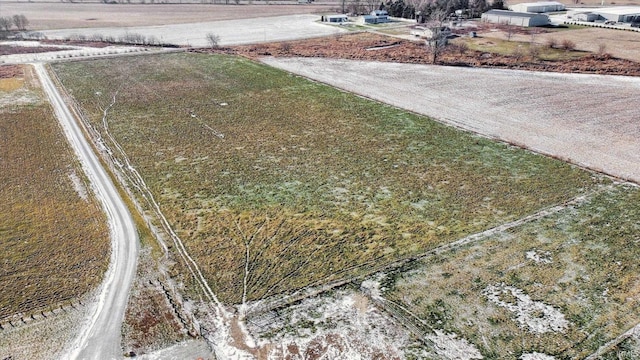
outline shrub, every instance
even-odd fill
[[[548,38],[546,41],[546,46],[551,49],[556,48],[558,45],[557,40],[554,38]]]
[[[606,44],[602,43],[598,45],[597,55],[600,57],[605,57],[609,55],[606,51]]]
[[[576,45],[573,41],[566,39],[564,39],[561,44],[562,49],[566,50],[567,51],[574,50],[576,46]]]
[[[212,33],[208,33],[206,36],[208,42],[211,47],[211,48],[215,48],[219,47],[220,37],[219,35]]]
[[[540,55],[540,47],[536,45],[531,45],[529,48],[529,54],[531,58],[535,60],[539,59]]]

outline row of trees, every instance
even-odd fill
[[[14,26],[17,30],[21,31],[25,31],[29,23],[25,15],[14,15],[13,17],[9,16],[5,17],[0,17],[0,31],[8,32],[12,30]]]
[[[504,4],[504,0],[495,0],[490,3],[486,0],[389,0],[380,7],[386,9],[390,16],[414,19],[418,19],[421,23],[433,17],[432,13],[442,14],[447,16],[455,13],[456,10],[462,10],[470,16],[475,17],[492,8],[503,8]]]

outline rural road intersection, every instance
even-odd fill
[[[90,316],[86,321],[68,357],[72,359],[111,359],[122,358],[121,341],[121,327],[128,299],[128,293],[135,275],[139,247],[137,231],[131,215],[113,183],[85,138],[73,115],[63,100],[48,74],[43,64],[37,62],[34,66],[39,77],[43,88],[51,104],[69,142],[79,158],[85,172],[91,182],[93,188],[107,215],[111,236],[111,256],[109,268],[104,278],[97,301],[91,305]]]
[[[349,91],[408,110],[427,115],[456,126],[560,158],[576,164],[640,183],[640,108],[633,102],[640,98],[640,79],[610,76],[538,73],[532,72],[440,67],[435,66],[320,59],[285,59],[265,58],[264,63]],[[112,240],[112,252],[109,270],[105,276],[98,299],[69,356],[73,359],[104,359],[121,358],[120,333],[130,287],[135,274],[139,243],[135,226],[127,208],[116,189],[48,75],[43,65],[38,63],[35,68],[68,139],[78,156],[108,216]],[[251,20],[251,27],[233,28],[239,20],[217,22],[216,26],[204,25],[200,28],[193,24],[158,27],[119,29],[85,29],[90,35],[104,30],[103,35],[112,35],[129,31],[157,37],[166,42],[180,42],[206,47],[206,32],[214,32],[221,37],[221,44],[242,44],[316,36],[337,33],[342,29],[309,22],[311,15],[286,17],[303,23],[309,31],[296,30],[272,18]],[[46,33],[50,38],[70,36],[63,29]]]

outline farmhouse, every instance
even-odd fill
[[[374,10],[368,15],[363,15],[361,18],[361,22],[364,24],[373,24],[384,23],[389,22],[389,19],[388,14],[386,10]]]
[[[348,19],[347,15],[339,14],[335,14],[337,15],[328,15],[322,16],[321,20],[324,22],[335,23],[343,23],[348,21]]]
[[[417,37],[429,39],[433,38],[433,36],[437,34],[439,36],[445,39],[451,37],[452,33],[451,28],[444,26],[439,28],[429,28],[420,26],[416,26],[410,33]]]
[[[561,11],[565,11],[565,5],[561,3],[553,1],[543,1],[539,2],[535,2],[516,4],[508,7],[509,9],[515,12],[543,13]]]
[[[481,15],[481,21],[486,22],[500,24],[504,24],[527,27],[545,26],[549,24],[550,22],[548,15],[542,14],[509,11],[507,10],[490,10]]]
[[[378,18],[378,22],[387,22],[389,21],[388,12],[385,10],[375,10],[371,12],[371,15],[375,16]]]

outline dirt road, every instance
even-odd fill
[[[53,84],[43,64],[34,64],[43,88],[49,99],[69,142],[76,153],[91,184],[107,215],[111,232],[111,244],[112,250],[109,268],[103,280],[98,297],[92,307],[91,316],[84,325],[67,357],[74,359],[109,359],[122,358],[121,347],[121,327],[127,303],[129,289],[135,275],[139,245],[137,231],[132,217],[114,185],[87,141],[69,109]]]
[[[430,116],[443,122],[493,138],[516,144],[540,153],[551,155],[581,166],[640,183],[640,89],[640,79],[631,77],[530,72],[524,71],[449,67],[309,58],[264,58],[264,62],[291,72],[406,109]]]

